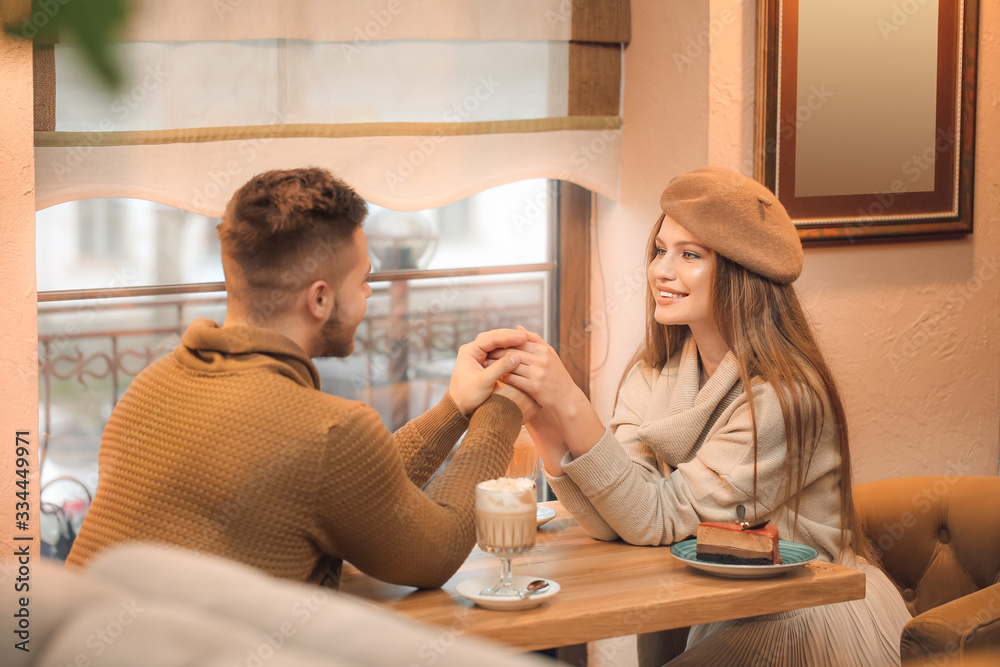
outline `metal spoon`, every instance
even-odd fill
[[[518,594],[521,599],[525,599],[527,597],[536,593],[542,592],[549,587],[549,582],[543,579],[538,579],[530,582],[525,586],[525,592],[519,591]]]
[[[549,587],[549,581],[541,579],[537,579],[532,581],[526,585],[526,589],[531,592],[539,592]]]

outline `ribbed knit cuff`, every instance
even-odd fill
[[[566,456],[562,464],[563,469],[576,484],[584,496],[593,497],[628,474],[632,462],[610,430],[606,429],[601,439],[584,455],[569,460]]]
[[[476,429],[485,429],[497,433],[504,442],[513,443],[521,427],[523,416],[517,404],[505,397],[494,394],[487,398],[475,411],[469,421],[469,430]]]
[[[569,510],[575,514],[581,511],[593,511],[591,503],[572,479],[566,474],[556,477],[543,470],[546,480],[560,502]],[[568,456],[564,458],[563,464]]]
[[[419,418],[418,429],[425,440],[439,439],[443,442],[455,443],[458,439],[469,427],[470,421],[458,408],[450,394],[447,391],[438,404],[433,407]]]

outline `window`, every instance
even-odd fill
[[[366,227],[374,269],[367,317],[357,331],[355,353],[347,359],[315,359],[325,392],[370,403],[393,430],[437,403],[447,388],[457,347],[484,330],[521,324],[554,342],[569,340],[570,322],[581,322],[586,311],[589,193],[576,186],[536,178],[497,187],[440,208],[416,212],[398,212],[372,205]],[[150,201],[127,199],[77,200],[45,209],[37,213],[39,314],[39,391],[43,502],[42,540],[60,557],[59,536],[77,530],[97,484],[97,459],[102,431],[113,407],[134,377],[148,364],[173,350],[189,323],[200,316],[223,322],[226,302],[215,220]],[[568,352],[586,385],[586,346],[576,343]]]

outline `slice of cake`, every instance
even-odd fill
[[[738,565],[767,565],[778,564],[782,562],[778,546],[778,529],[772,525],[766,525],[762,527],[746,528],[739,523],[701,523],[698,527],[696,538],[696,556],[698,560]]]

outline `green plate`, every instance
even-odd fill
[[[696,539],[689,539],[672,545],[670,549],[672,556],[694,568],[717,575],[734,578],[760,578],[776,576],[793,569],[801,567],[818,557],[817,551],[809,546],[791,541],[779,540],[779,550],[783,563],[776,565],[738,565],[718,563],[696,560]]]

